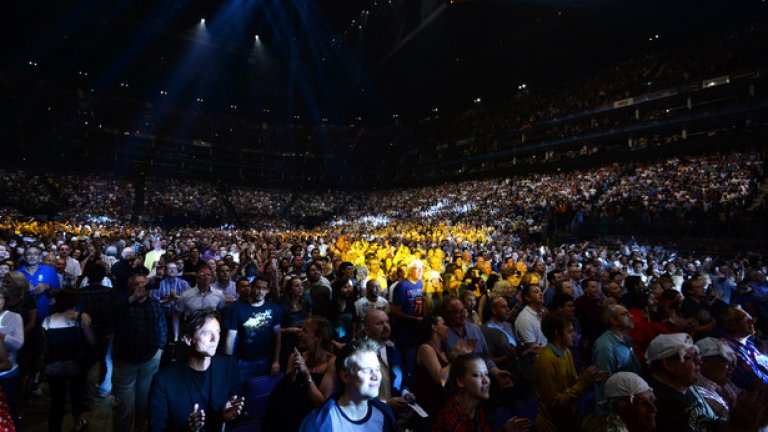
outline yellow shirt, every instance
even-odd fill
[[[554,351],[552,346],[548,345],[541,350],[533,366],[533,389],[538,402],[538,413],[535,424],[538,432],[573,430],[579,424],[578,411],[580,397],[585,393],[586,387],[579,382],[571,352],[567,349],[563,355],[559,355]]]

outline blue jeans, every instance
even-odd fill
[[[244,385],[252,378],[259,376],[269,375],[271,371],[271,367],[272,359],[270,358],[252,361],[238,360],[238,365],[241,381]]]
[[[105,356],[100,362],[100,379],[103,375],[103,380],[99,383],[99,396],[104,397],[112,391],[112,376],[113,372],[112,349],[112,337],[109,337],[107,343]]]
[[[151,382],[159,367],[162,350],[158,349],[155,355],[147,362],[136,364],[115,360],[112,378],[112,388],[116,403],[113,418],[113,431],[118,432],[127,432],[140,431],[144,429],[148,418],[149,394]]]

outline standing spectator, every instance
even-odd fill
[[[193,288],[196,284],[196,275],[199,270],[203,267],[207,265],[201,258],[199,248],[193,246],[190,250],[189,256],[186,260],[185,258],[183,267],[184,271],[182,278]]]
[[[112,360],[113,319],[112,310],[114,301],[113,290],[99,283],[106,274],[106,263],[97,260],[89,265],[88,272],[94,282],[83,287],[78,298],[78,310],[91,316],[93,333],[95,337],[95,353],[99,362],[99,379],[98,384],[100,397],[107,397],[111,392],[112,384],[111,380],[113,367]]]
[[[294,349],[298,344],[302,327],[312,312],[304,297],[304,288],[301,279],[297,276],[290,279],[288,288],[282,300],[281,305],[283,309],[283,320],[281,323],[281,368],[287,365],[288,357],[293,353]]]
[[[392,432],[397,430],[394,415],[389,407],[378,399],[379,387],[381,383],[380,365],[377,356],[378,344],[370,339],[364,339],[347,344],[336,359],[336,371],[343,390],[337,398],[329,398],[321,408],[314,411],[303,421],[301,428],[301,432],[357,430]]]
[[[417,337],[419,325],[426,315],[426,304],[422,279],[424,266],[421,260],[413,260],[407,266],[405,279],[395,287],[391,308],[391,314],[395,321],[395,341],[404,351],[405,355],[409,358],[409,353],[415,350],[417,343]]]
[[[241,387],[235,360],[227,355],[216,355],[220,334],[219,315],[214,309],[193,311],[185,322],[182,341],[188,347],[185,361],[174,362],[156,375],[151,388],[149,430],[157,432],[169,430],[206,430],[210,431],[223,430],[225,424],[234,420],[240,415],[245,402],[244,398],[238,395]]]
[[[533,366],[533,387],[538,403],[538,414],[536,418],[536,427],[538,432],[543,432],[565,430],[579,422],[578,404],[581,396],[595,383],[605,381],[608,377],[608,373],[600,371],[594,364],[577,375],[572,353],[568,347],[572,345],[573,327],[570,317],[562,313],[550,313],[542,320],[542,330],[550,343],[542,349]]]
[[[85,386],[86,372],[91,364],[89,359],[83,363],[81,359],[85,353],[90,352],[95,343],[95,336],[91,327],[91,320],[88,314],[75,311],[78,292],[68,289],[59,292],[56,296],[56,302],[53,313],[44,320],[42,324],[46,348],[46,365],[44,370],[51,394],[51,407],[49,415],[49,432],[61,432],[67,390],[69,390],[75,431],[80,431],[88,424],[85,415]]]
[[[697,349],[689,335],[682,333],[658,335],[650,344],[646,356],[651,375],[650,383],[657,400],[657,431],[716,431],[724,424],[723,420],[711,408],[695,385],[699,381],[701,360]]]
[[[152,378],[158,370],[163,349],[168,341],[168,332],[163,310],[159,301],[149,297],[146,289],[147,277],[141,274],[135,274],[128,281],[128,298],[116,304],[114,312],[114,328],[113,351],[114,368],[113,373],[113,388],[116,404],[114,408],[113,425],[115,431],[124,432],[140,431],[144,429],[147,418],[148,397]]]
[[[490,382],[489,373],[485,361],[479,356],[475,354],[466,354],[460,356],[453,362],[448,380],[448,385],[451,393],[445,405],[435,419],[433,426],[433,432],[470,432],[475,431],[490,432],[491,428],[481,404],[490,398]],[[530,429],[531,423],[530,419],[513,417],[506,422],[503,429],[506,432],[526,431]]]
[[[717,414],[723,418],[727,418],[741,391],[730,380],[731,373],[736,363],[736,354],[724,343],[714,338],[707,337],[697,341],[695,345],[698,349],[701,360],[701,376],[697,384],[697,388]]]
[[[633,327],[633,322],[628,310],[623,306],[617,305],[603,307],[602,317],[608,328],[595,342],[592,351],[592,362],[599,370],[612,374],[622,371],[641,373],[641,365],[639,359],[634,353],[631,341],[627,334]],[[602,413],[606,413],[605,399],[603,389],[603,385],[598,383],[596,390],[596,400],[598,411]]]
[[[220,292],[226,301],[233,301],[237,299],[237,295],[235,283],[231,278],[231,268],[226,264],[221,264],[216,266],[216,282],[211,285],[212,290]]]
[[[72,249],[69,245],[65,243],[59,247],[59,258],[65,259],[65,272],[77,278],[82,274],[82,270],[79,262],[71,256]]]
[[[56,290],[60,288],[58,276],[53,268],[40,263],[42,250],[36,246],[30,246],[24,251],[25,265],[20,268],[20,272],[25,276],[32,286],[31,294],[36,299],[37,305],[37,316],[40,323],[49,313],[49,305],[50,301],[49,296],[54,294],[48,290]]]
[[[401,396],[403,388],[403,379],[402,356],[397,346],[389,340],[391,333],[389,318],[386,312],[379,310],[371,309],[363,317],[363,322],[365,335],[379,344],[380,348],[377,354],[381,366],[382,382],[379,389],[379,399],[387,403],[393,410],[406,407],[407,403]],[[375,282],[374,279],[368,282]]]
[[[448,351],[463,351],[464,348],[469,352],[474,352],[481,355],[487,361],[489,371],[498,382],[501,387],[505,389],[513,387],[512,378],[511,374],[507,371],[499,369],[494,361],[490,358],[487,343],[479,326],[473,323],[468,322],[468,314],[466,308],[460,300],[455,297],[447,297],[444,302],[444,312],[443,317],[450,330],[446,344]]]
[[[17,360],[17,354],[25,343],[23,319],[21,315],[6,308],[11,305],[16,282],[14,278],[21,279],[19,272],[13,272],[5,275],[3,285],[0,289],[0,343],[10,364],[9,368],[0,371],[0,385],[6,397],[13,419],[18,419],[18,406],[20,375]],[[18,283],[27,281],[22,280]]]
[[[56,270],[57,276],[59,280],[59,285],[61,289],[73,289],[77,287],[77,277],[66,270],[67,264],[66,259],[60,257],[54,260],[54,269]]]
[[[724,311],[721,318],[723,330],[723,341],[736,353],[736,363],[733,373],[733,382],[740,388],[746,391],[759,389],[768,383],[768,357],[757,349],[754,343],[750,339],[755,333],[754,322],[749,313],[737,307],[730,307]]]
[[[651,432],[655,430],[657,409],[652,389],[640,376],[630,372],[617,372],[608,379],[605,384],[605,392],[608,404],[608,417],[604,419],[602,423],[608,422],[617,428],[613,430],[626,430],[630,432]],[[580,432],[591,432],[598,429],[590,420],[599,416],[591,416],[582,423]]]
[[[361,321],[370,310],[380,310],[389,313],[390,305],[386,299],[380,296],[380,285],[377,279],[368,279],[365,284],[366,290],[365,296],[358,299],[354,304],[357,318]]]
[[[448,339],[449,329],[442,317],[438,315],[428,316],[422,324],[421,344],[418,348],[414,373],[413,389],[419,400],[419,404],[430,416],[431,421],[445,402],[446,396],[444,387],[448,379],[449,372],[451,367],[444,346]]]
[[[255,279],[252,286],[249,304],[238,302],[233,311],[228,326],[229,330],[227,335],[226,348],[226,353],[234,356],[238,359],[241,381],[244,383],[251,378],[270,374],[275,376],[280,370],[281,329],[282,315],[281,308],[266,299],[269,289],[269,280],[263,275]]]
[[[312,262],[307,267],[307,278],[305,284],[305,297],[309,302],[314,313],[326,317],[330,317],[332,306],[331,302],[332,298],[332,292],[331,283],[322,274],[322,266],[316,262]]]
[[[703,281],[698,277],[694,277],[683,282],[682,287],[682,292],[685,297],[682,303],[680,311],[684,318],[693,320],[695,327],[691,333],[695,340],[712,335],[717,326],[717,323],[711,311],[710,306],[706,300],[706,294]]]
[[[518,341],[522,344],[524,349],[536,352],[547,344],[547,340],[541,329],[541,322],[546,310],[543,304],[543,295],[538,285],[529,285],[524,288],[523,295],[526,305],[518,315],[515,321],[515,330],[518,336]]]
[[[206,266],[197,272],[197,287],[186,290],[178,299],[173,315],[173,330],[174,342],[178,341],[179,323],[182,317],[186,318],[192,311],[212,308],[216,310],[221,310],[225,304],[223,295],[219,292],[211,289],[212,270]]]

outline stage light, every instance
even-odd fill
[[[205,21],[206,22],[204,18],[201,18],[200,23],[200,25],[205,25]]]
[[[260,41],[260,39],[259,35],[255,35],[255,39],[256,41]]]

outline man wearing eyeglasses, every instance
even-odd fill
[[[56,290],[60,288],[59,278],[54,268],[41,263],[42,251],[39,247],[33,245],[28,247],[24,252],[25,264],[20,270],[31,284],[31,293],[36,300],[37,304],[37,322],[42,322],[42,319],[49,315],[49,296],[53,294],[48,290]]]
[[[650,342],[646,355],[651,374],[650,385],[656,398],[656,406],[658,410],[656,419],[658,431],[713,431],[721,429],[724,419],[718,416],[695,385],[701,377],[701,360],[698,349],[689,335],[684,333],[658,335]]]
[[[736,353],[736,363],[733,373],[733,382],[740,388],[747,391],[757,389],[768,383],[768,357],[761,353],[750,339],[755,333],[754,321],[750,314],[736,306],[727,309],[721,316],[723,331],[723,341]]]

